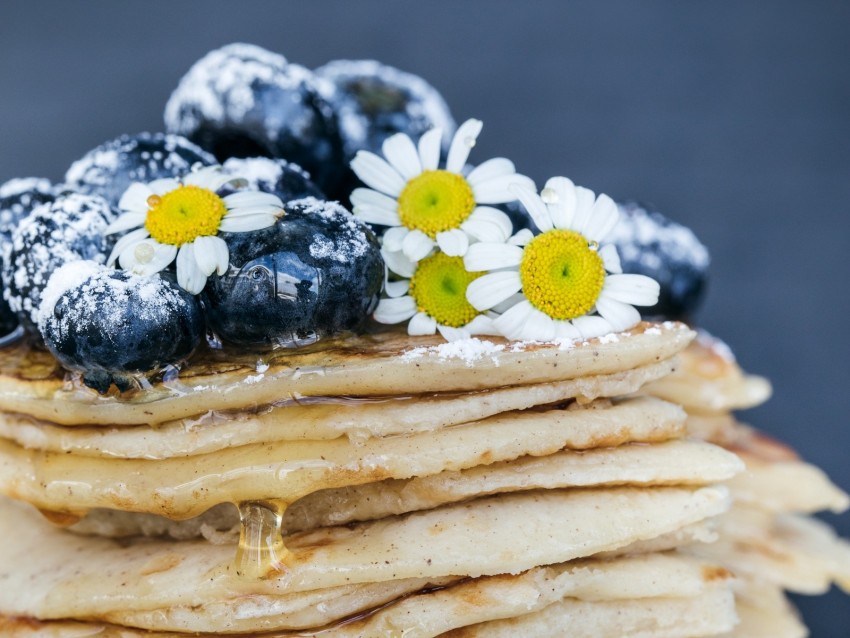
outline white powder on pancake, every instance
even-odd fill
[[[402,353],[402,360],[406,362],[413,361],[425,356],[437,357],[442,360],[455,359],[460,359],[469,367],[482,358],[490,356],[495,365],[499,364],[496,354],[505,350],[505,345],[491,342],[472,337],[467,339],[462,339],[433,346],[413,348]]]

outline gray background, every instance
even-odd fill
[[[459,120],[475,115],[486,123],[472,161],[505,154],[539,183],[556,173],[619,199],[634,198],[654,203],[662,212],[692,227],[712,251],[711,287],[699,321],[729,342],[746,368],[772,378],[776,396],[744,418],[786,440],[850,489],[850,445],[848,361],[850,298],[846,284],[850,210],[850,4],[834,2],[545,2],[421,1],[301,2],[217,1],[59,2],[4,2],[0,11],[0,182],[16,176],[42,175],[59,180],[69,163],[100,142],[124,132],[161,129],[162,106],[181,75],[207,50],[234,41],[250,41],[312,68],[334,58],[375,58],[426,77],[441,90]],[[850,600],[834,593],[829,597],[799,601],[817,637],[849,635]],[[829,519],[850,536],[850,515]]]

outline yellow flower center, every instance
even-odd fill
[[[605,278],[604,262],[590,242],[578,232],[556,229],[537,236],[525,248],[519,269],[523,292],[532,305],[555,320],[570,320],[587,314],[593,307],[601,292]]]
[[[409,295],[415,300],[418,310],[429,315],[442,325],[457,328],[464,326],[480,313],[466,300],[466,291],[469,284],[485,273],[481,272],[469,272],[464,268],[462,257],[451,257],[439,252],[418,262],[416,270],[410,281]]]
[[[403,225],[411,230],[418,229],[433,239],[438,233],[458,228],[470,215],[475,207],[475,199],[471,188],[465,178],[460,175],[443,170],[429,170],[422,173],[408,182],[398,199],[398,213]]]
[[[154,239],[163,244],[179,246],[189,243],[201,236],[212,236],[217,235],[222,218],[228,213],[224,201],[212,191],[195,186],[190,185],[179,187],[161,196],[153,195],[146,200],[149,207],[145,227]]]

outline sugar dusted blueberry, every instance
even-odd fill
[[[337,203],[309,198],[287,204],[287,214],[272,227],[251,233],[223,234],[230,251],[230,270],[225,276],[210,278],[204,297],[209,326],[221,339],[235,344],[293,346],[325,336],[360,328],[377,305],[383,280],[384,266],[377,240],[371,231]]]
[[[0,235],[10,238],[13,231],[21,221],[39,205],[51,202],[55,199],[56,193],[54,188],[50,181],[44,178],[15,178],[0,185]]]
[[[167,130],[187,137],[212,153],[221,161],[234,157],[268,156],[295,162],[308,171],[316,183],[324,190],[335,183],[344,167],[340,140],[333,111],[319,92],[316,79],[309,69],[288,62],[283,56],[253,45],[232,44],[210,52],[192,66],[171,96],[165,108],[165,122]]]
[[[12,234],[12,240],[4,246],[2,278],[5,299],[11,308],[29,329],[34,327],[43,290],[54,271],[71,261],[90,260],[104,263],[109,251],[109,242],[103,234],[113,214],[107,202],[99,197],[67,192],[52,202],[41,205],[22,221]]]
[[[247,182],[243,189],[260,191],[275,194],[285,203],[289,201],[309,197],[324,198],[324,194],[311,180],[309,174],[296,164],[280,159],[274,159],[263,157],[233,158],[224,161],[223,170],[227,174],[243,178]]]
[[[383,140],[396,133],[404,133],[416,140],[429,129],[436,127],[442,128],[442,151],[446,153],[457,126],[446,103],[437,91],[422,78],[372,60],[335,60],[315,70],[316,76],[327,81],[320,86],[336,115],[346,162],[350,161],[360,149],[381,155]],[[345,167],[343,179],[337,189],[328,194],[345,202],[359,182],[351,170]]]
[[[316,75],[328,81],[331,91],[327,96],[336,113],[346,157],[350,159],[360,150],[368,150],[380,155],[383,141],[392,134],[403,132],[415,140],[431,128],[440,127],[443,132],[443,148],[445,152],[457,127],[447,105],[438,92],[422,78],[372,60],[335,60],[315,70]]]
[[[134,377],[154,373],[185,360],[202,341],[204,326],[203,315],[198,299],[182,289],[167,275],[139,276],[123,271],[110,269],[91,261],[77,261],[65,265],[54,273],[46,289],[38,317],[38,327],[47,346],[65,368],[82,373],[84,383],[104,394],[113,382],[121,391],[130,387]]]
[[[623,272],[643,274],[655,279],[661,286],[658,304],[641,310],[644,316],[671,319],[689,319],[700,304],[707,285],[707,271],[710,261],[708,250],[688,228],[638,203],[631,202],[619,205],[620,221],[606,240],[615,244],[618,250]]]
[[[148,183],[160,178],[181,176],[191,171],[193,165],[215,165],[215,158],[188,140],[178,135],[141,133],[133,136],[125,135],[106,142],[89,152],[70,167],[65,177],[68,186],[80,192],[102,196],[115,208],[122,195],[133,182]]]

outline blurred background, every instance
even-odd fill
[[[710,290],[698,318],[702,326],[729,342],[745,369],[768,376],[775,386],[774,399],[742,417],[792,444],[806,459],[822,466],[845,490],[850,488],[850,329],[841,322],[849,317],[850,195],[850,2],[727,1],[706,3],[662,1],[427,1],[385,0],[286,2],[196,0],[128,2],[56,1],[2,3],[0,17],[0,180],[33,175],[60,181],[68,165],[96,145],[120,134],[162,130],[162,107],[181,76],[204,52],[235,40],[256,43],[311,68],[336,58],[374,58],[424,77],[441,91],[459,122],[473,115],[486,123],[471,161],[504,155],[539,183],[556,174],[621,200],[639,199],[692,228],[712,254]],[[847,637],[850,624],[850,599],[833,592],[828,598],[796,599],[816,637]],[[846,536],[850,536],[850,515],[827,518]]]

